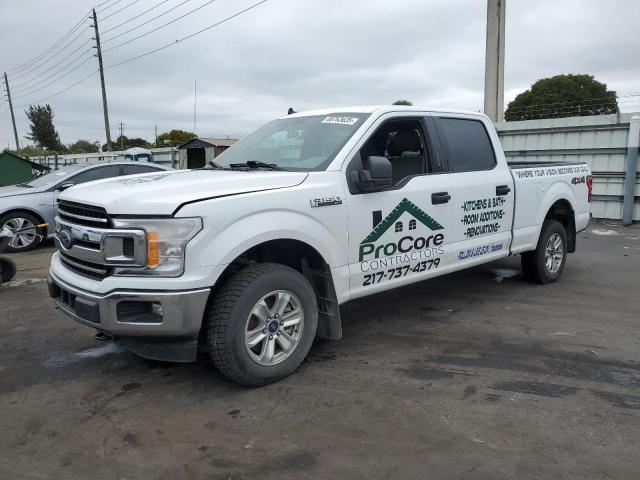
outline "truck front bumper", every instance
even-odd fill
[[[106,332],[113,336],[115,341],[141,356],[157,360],[186,362],[195,360],[197,352],[197,340],[210,290],[206,288],[184,291],[117,290],[104,294],[98,294],[80,289],[62,280],[50,271],[48,278],[49,293],[61,311],[78,322]]]

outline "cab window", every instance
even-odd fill
[[[411,177],[432,171],[429,160],[427,146],[421,120],[417,119],[395,119],[385,123],[378,128],[360,150],[359,154],[361,165],[365,165],[367,157],[374,156],[384,156],[392,163],[392,185],[396,186]]]
[[[490,170],[495,166],[496,161],[490,138],[482,121],[458,118],[439,118],[437,123],[438,127],[438,134],[445,150],[449,172],[459,172],[485,170]]]

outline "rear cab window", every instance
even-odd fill
[[[482,121],[473,119],[444,117],[436,117],[436,125],[439,139],[448,165],[449,173],[485,170],[492,170],[497,163],[491,140],[487,131]]]

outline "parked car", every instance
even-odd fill
[[[21,252],[36,248],[42,240],[42,236],[38,235],[35,229],[31,230],[24,228],[44,223],[49,223],[45,236],[49,238],[53,236],[54,228],[54,207],[58,193],[72,186],[101,179],[126,175],[163,171],[172,169],[157,164],[134,162],[104,162],[98,163],[67,166],[35,179],[31,182],[4,187],[0,187],[0,230],[6,227],[13,231],[21,230],[21,232],[13,237],[6,248],[6,252]]]
[[[113,335],[115,341],[144,357],[172,361],[194,361],[199,347],[208,352],[219,370],[233,380],[246,385],[262,385],[292,374],[306,357],[315,338],[339,339],[342,335],[340,303],[520,253],[525,277],[542,284],[557,281],[565,266],[568,254],[576,250],[577,232],[587,228],[590,216],[592,178],[587,163],[507,163],[492,122],[483,114],[392,106],[350,108],[293,114],[274,121],[247,136],[212,161],[212,168],[180,172],[130,186],[114,179],[75,188],[60,194],[56,245],[49,273],[49,292],[61,310],[75,320]]]

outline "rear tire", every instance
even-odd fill
[[[568,244],[566,231],[563,225],[559,221],[553,220],[545,220],[543,224],[536,249],[534,251],[526,252],[521,255],[521,263],[524,276],[531,281],[536,283],[543,284],[551,283],[557,281],[561,274],[566,263],[567,251]]]
[[[13,253],[25,252],[33,249],[40,245],[42,238],[35,226],[41,223],[37,218],[30,214],[25,212],[14,212],[3,216],[0,220],[0,231],[5,226],[12,230],[25,227],[34,226],[33,230],[28,230],[18,235],[10,241],[6,248],[6,252]]]
[[[251,386],[260,386],[277,381],[293,373],[307,356],[315,337],[318,319],[318,309],[314,290],[306,278],[296,270],[280,264],[265,263],[249,266],[231,276],[213,295],[207,307],[204,322],[209,352],[214,364],[225,376],[238,383]]]

